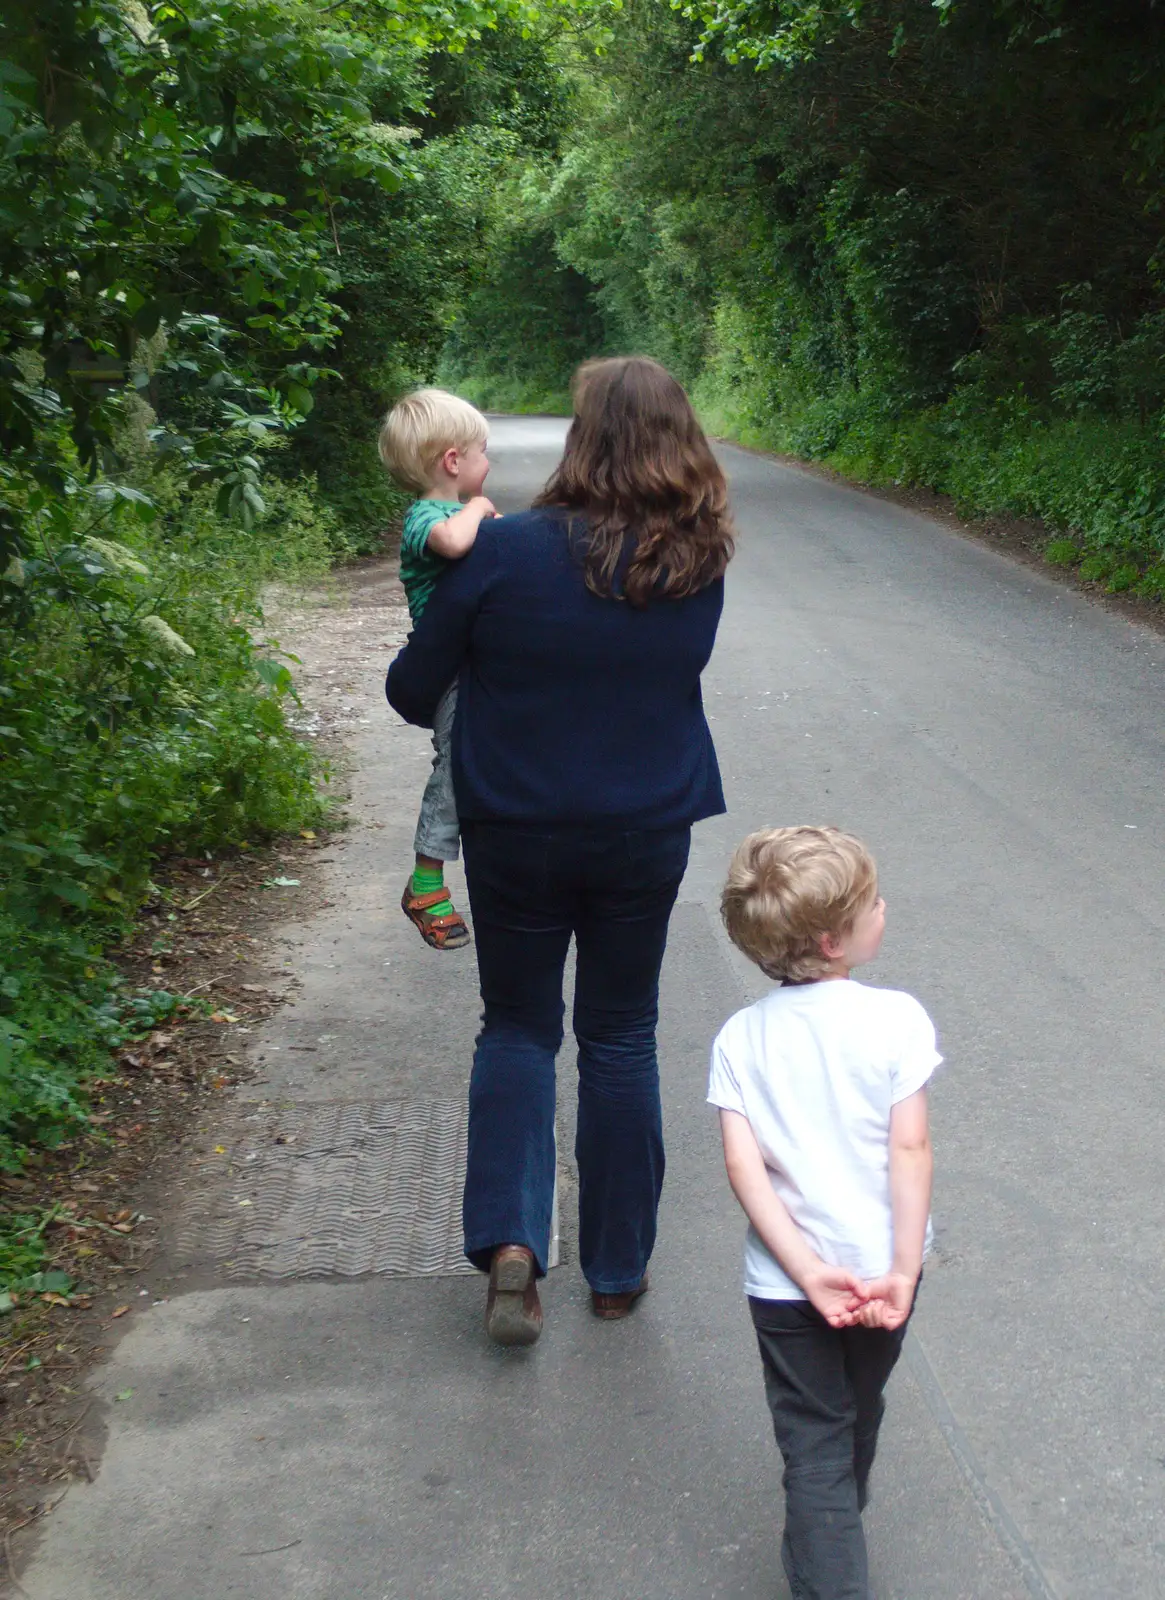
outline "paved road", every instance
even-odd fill
[[[720,1174],[713,1125],[701,1102],[707,1045],[723,1016],[760,989],[718,932],[713,907],[733,843],[760,822],[836,821],[864,833],[879,853],[890,926],[875,980],[912,988],[937,1017],[948,1062],[935,1087],[938,1243],[907,1360],[896,1378],[869,1520],[878,1600],[1146,1600],[1163,1594],[1165,1439],[1160,1361],[1165,1203],[1161,1166],[1163,736],[1164,641],[923,518],[745,453],[726,449],[742,536],[707,694],[729,794],[730,816],[701,826],[668,952],[662,1033],[669,1168],[653,1292],[625,1325],[590,1319],[565,1217],[564,1264],[548,1282],[546,1335],[532,1353],[496,1352],[481,1338],[479,1281],[464,1277],[228,1284],[215,1268],[174,1275],[174,1297],[139,1319],[95,1384],[103,1400],[132,1386],[134,1399],[109,1408],[109,1441],[95,1485],[70,1491],[22,1582],[32,1600],[517,1600],[780,1599],[778,1471],[737,1281],[741,1226]],[[423,736],[391,726],[379,705],[389,585],[381,578],[356,592],[348,673],[374,708],[356,734],[355,820],[318,918],[286,931],[300,1000],[267,1025],[254,1050],[267,1078],[244,1093],[297,1104],[461,1096],[476,1017],[471,962],[426,953],[394,910],[426,759]],[[523,504],[550,467],[563,433],[559,422],[499,422],[491,491],[507,506]],[[563,1150],[569,1149],[570,1094],[563,1093]]]

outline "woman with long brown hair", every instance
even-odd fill
[[[671,911],[686,867],[692,823],[725,810],[716,757],[702,708],[700,678],[713,647],[733,544],[725,481],[681,386],[656,361],[635,357],[590,361],[576,373],[573,416],[562,460],[532,511],[483,523],[472,551],[442,576],[420,622],[387,674],[387,698],[407,720],[428,726],[447,685],[460,676],[453,765],[484,1012],[473,1065],[464,1218],[466,1255],[490,1275],[486,1328],[499,1344],[532,1343],[543,1326],[536,1280],[546,1271],[554,1180],[555,1058],[563,1036],[563,976],[571,935],[578,949],[573,1022],[578,1048],[579,1253],[596,1316],[622,1317],[646,1288],[664,1166],[656,1042],[658,983]]]

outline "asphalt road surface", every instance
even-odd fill
[[[1165,640],[923,517],[753,455],[725,448],[741,536],[706,694],[730,812],[699,827],[666,963],[661,1038],[669,1165],[651,1293],[625,1324],[593,1321],[571,1247],[571,1054],[562,1055],[563,1261],[546,1285],[547,1332],[530,1353],[493,1350],[481,1334],[482,1282],[470,1276],[230,1281],[219,1266],[185,1270],[175,1245],[171,1298],[139,1318],[93,1386],[108,1408],[109,1440],[93,1485],[73,1487],[21,1579],[30,1600],[594,1600],[781,1600],[779,1471],[738,1277],[743,1225],[721,1174],[714,1119],[702,1102],[708,1044],[725,1016],[764,986],[725,943],[714,908],[733,844],[760,823],[836,822],[863,834],[879,856],[889,932],[870,981],[911,989],[936,1017],[946,1062],[934,1084],[937,1243],[905,1361],[895,1377],[868,1519],[876,1600],[1145,1600],[1165,1594],[1165,1423],[1161,1371],[1165,1220],[1161,1119]],[[477,1015],[472,957],[428,953],[395,910],[428,754],[424,734],[396,726],[380,699],[392,581],[381,576],[353,599],[371,620],[360,659],[353,826],[317,917],[286,930],[300,997],[253,1041],[264,1079],[240,1096],[311,1107],[462,1096]],[[489,490],[506,509],[526,504],[557,458],[562,422],[498,420]]]

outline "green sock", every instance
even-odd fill
[[[415,867],[412,878],[412,888],[415,895],[427,894],[444,888],[443,866],[423,866],[418,863]],[[447,895],[444,900],[428,908],[428,915],[441,916],[449,914],[453,909],[451,901]]]

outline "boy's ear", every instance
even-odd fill
[[[441,458],[442,469],[450,476],[457,476],[459,472],[460,460],[460,452],[456,447],[452,447],[445,451]]]
[[[819,948],[828,961],[836,960],[844,954],[844,945],[842,940],[834,934],[826,933],[819,937]]]

